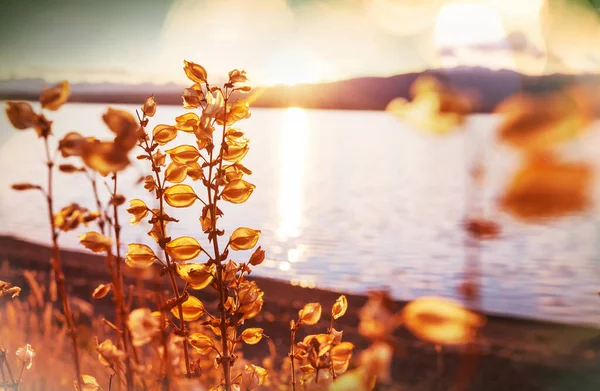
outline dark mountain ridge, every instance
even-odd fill
[[[430,70],[387,77],[366,77],[326,83],[288,86],[259,87],[254,89],[250,96],[254,107],[289,107],[294,106],[307,108],[361,110],[383,110],[391,100],[398,97],[409,98],[410,85],[420,76],[426,74],[433,75],[447,82],[457,89],[469,94],[477,103],[476,112],[490,112],[500,102],[507,97],[520,91],[535,92],[548,92],[568,85],[579,84],[591,91],[596,90],[596,98],[600,92],[600,75],[594,74],[571,75],[559,74],[540,76],[530,76],[507,70],[492,70],[485,68],[458,67],[458,68]],[[102,83],[76,83],[71,85],[71,102],[110,103],[122,103],[141,104],[147,96],[154,94],[156,101],[161,104],[180,105],[182,91],[187,86],[174,84],[156,85],[149,83],[137,85]],[[41,92],[44,81],[40,79],[0,80],[0,99],[36,100]]]

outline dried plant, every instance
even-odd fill
[[[114,137],[106,142],[71,131],[57,143],[56,152],[69,161],[57,166],[63,174],[81,174],[89,183],[94,205],[84,206],[72,203],[55,212],[52,187],[56,155],[49,144],[53,123],[25,102],[8,102],[6,112],[16,129],[34,128],[46,147],[47,186],[22,182],[12,186],[16,191],[38,190],[46,197],[53,249],[52,268],[54,280],[49,287],[41,286],[30,271],[24,274],[31,291],[25,303],[14,299],[0,313],[11,329],[26,328],[21,325],[42,319],[43,329],[28,336],[43,346],[70,338],[75,390],[101,390],[102,375],[108,378],[108,389],[189,390],[208,385],[210,391],[254,390],[262,388],[318,390],[371,390],[391,382],[390,367],[396,344],[393,333],[402,326],[420,339],[434,345],[441,362],[443,346],[465,346],[465,358],[477,344],[486,317],[442,297],[420,297],[398,310],[385,292],[373,292],[359,314],[358,331],[371,345],[358,355],[357,365],[351,365],[355,346],[342,340],[343,331],[335,329],[335,321],[345,315],[349,303],[343,294],[332,304],[328,326],[296,343],[296,333],[321,322],[322,304],[308,302],[291,322],[289,352],[278,372],[276,345],[268,340],[270,355],[259,366],[245,359],[240,346],[257,344],[266,338],[263,328],[243,326],[261,312],[265,293],[247,276],[265,260],[265,252],[257,246],[261,230],[241,226],[228,233],[220,227],[222,201],[240,205],[250,197],[255,187],[244,179],[253,172],[241,163],[249,150],[249,139],[234,125],[250,116],[248,102],[240,95],[250,91],[245,71],[232,70],[224,86],[209,85],[207,72],[200,64],[184,61],[184,73],[194,84],[183,91],[183,108],[191,110],[173,119],[173,124],[154,124],[152,132],[147,131],[158,107],[152,96],[147,99],[136,117],[127,111],[109,108],[102,117]],[[581,133],[590,121],[589,108],[576,89],[550,98],[544,103],[562,110],[548,110],[532,97],[516,97],[500,106],[506,117],[498,132],[500,140],[522,151],[525,162],[500,197],[499,207],[526,223],[584,211],[592,204],[588,195],[592,175],[588,164],[563,162],[549,149]],[[115,316],[94,320],[94,349],[79,351],[78,333],[61,263],[58,235],[92,223],[98,227],[80,236],[80,243],[92,252],[103,254],[109,278],[94,289],[92,297],[98,301],[112,296]],[[445,134],[462,124],[474,105],[465,96],[432,78],[419,79],[412,88],[413,103],[394,101],[388,109],[414,125]],[[128,243],[124,255],[119,210],[128,198],[119,192],[119,172],[131,165],[129,154],[137,147],[139,159],[149,167],[141,182],[152,200],[131,199],[127,208],[132,226],[145,221],[151,226],[148,243]],[[0,373],[4,389],[20,389],[23,372],[31,367],[36,352],[28,343],[16,351],[18,368],[9,364],[7,350],[0,346]],[[463,226],[469,238],[477,243],[500,236],[501,226],[477,210],[468,210]],[[465,264],[467,280],[461,293],[469,304],[479,301],[478,258],[477,254]],[[44,90],[39,100],[43,109],[58,110],[70,96],[68,82]],[[198,229],[173,239],[170,228],[179,222],[175,215],[178,208],[198,215]],[[470,176],[473,187],[480,187],[484,173],[482,161],[476,162]],[[0,297],[18,296],[20,289],[0,280]],[[176,143],[180,131],[196,137],[193,145]],[[105,369],[82,374],[82,361],[87,372],[91,359]],[[233,252],[250,251],[240,263],[230,258]],[[62,304],[62,314],[52,308],[56,290]],[[469,376],[460,378],[456,389],[465,389]],[[532,116],[541,119],[537,127],[530,126]],[[128,291],[125,284],[127,279],[137,282]],[[465,359],[464,367],[474,368],[474,363]],[[538,109],[522,111],[522,105]],[[44,301],[48,292],[52,302]],[[213,304],[207,297],[217,297]]]
[[[12,186],[13,190],[22,191],[33,190],[40,191],[46,199],[47,211],[49,219],[53,252],[53,257],[50,261],[53,269],[55,281],[61,300],[64,314],[68,328],[68,333],[71,340],[73,357],[73,364],[75,371],[76,379],[81,379],[81,372],[79,360],[78,346],[76,329],[71,309],[64,276],[58,239],[60,230],[56,225],[55,218],[53,192],[53,174],[55,162],[55,156],[50,152],[49,138],[52,134],[52,121],[48,120],[44,114],[36,114],[30,104],[25,102],[7,102],[6,112],[13,126],[20,130],[34,128],[39,138],[43,139],[46,154],[47,176],[47,184],[45,188],[38,184],[24,183],[19,183]],[[67,101],[70,90],[67,82],[62,82],[54,87],[44,90],[39,98],[42,110],[56,111]]]

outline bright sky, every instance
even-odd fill
[[[600,17],[587,0],[223,0],[216,1],[179,0],[3,0],[0,15],[0,79],[42,77],[49,81],[68,79],[73,82],[87,81],[185,83],[185,77],[181,70],[183,58],[206,66],[210,74],[225,74],[232,68],[245,68],[255,84],[289,84],[343,79],[360,76],[384,76],[433,68],[464,65],[514,69],[525,73],[574,72],[600,71]]]

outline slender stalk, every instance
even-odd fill
[[[337,377],[335,371],[333,363],[333,361],[331,361],[330,364],[330,372],[332,376],[333,381],[335,381]],[[328,332],[331,333],[332,333],[334,326],[334,320],[333,313],[331,317],[330,326]]]
[[[113,278],[113,283],[115,286],[115,292],[117,315],[117,321],[122,332],[121,333],[125,358],[127,389],[129,391],[133,391],[134,387],[134,379],[129,352],[128,341],[130,338],[130,333],[127,324],[127,311],[125,306],[125,302],[123,286],[123,279],[121,271],[120,236],[121,226],[119,225],[118,210],[118,206],[116,202],[112,202],[113,208],[113,227],[115,238],[116,257],[115,262],[115,272]],[[117,173],[115,172],[112,177],[113,181],[112,200],[117,196]],[[134,350],[132,345],[132,350]]]
[[[2,382],[3,390],[7,390],[8,388],[8,384],[5,373],[4,369],[4,365],[6,360],[6,352],[2,350],[0,353],[1,354],[0,359],[0,373],[2,378]]]
[[[154,166],[151,149],[146,141],[145,149],[153,166],[153,170],[155,174],[155,178],[157,183],[157,194],[159,201],[159,213],[158,217],[162,240],[159,244],[163,250],[165,245],[164,240],[166,237],[166,230],[164,224],[164,199],[163,195],[164,189],[164,182],[162,182],[159,174],[159,170]],[[172,265],[173,265],[167,252],[163,251],[167,265],[168,274],[176,300],[178,303],[177,308],[178,308],[180,324],[180,332],[187,340],[187,333],[185,323],[183,316],[183,307],[179,300],[181,296],[179,292]],[[190,361],[188,344],[187,341],[183,345],[184,355],[186,370],[186,376],[191,377]]]
[[[297,330],[296,324],[292,324],[291,330],[290,347],[290,351],[289,355],[291,363],[291,376],[292,390],[295,391],[296,389],[295,367],[294,359],[295,353],[294,349],[295,343],[296,330]]]
[[[22,378],[25,367],[25,362],[23,362],[21,368],[17,382],[17,389],[19,388]]]
[[[224,279],[224,268],[217,238],[217,229],[216,224],[218,192],[216,189],[211,197],[211,188],[207,186],[208,196],[208,200],[211,210],[211,223],[210,238],[213,243],[214,257],[217,267],[217,286],[219,293],[219,303],[220,323],[221,339],[222,345],[221,362],[223,369],[223,373],[225,384],[225,391],[231,391],[231,356],[227,342],[227,312],[225,306],[227,299],[227,294]],[[222,168],[223,156],[223,145],[225,140],[227,109],[227,103],[228,99],[226,90],[224,98],[224,107],[223,128],[218,158],[219,164],[219,168],[216,173],[218,175]],[[208,183],[212,183],[212,177],[213,155],[212,148],[210,154],[209,176]]]
[[[103,214],[102,213],[102,205],[100,200],[98,191],[96,178],[91,176],[88,173],[88,177],[90,181],[97,209],[100,214],[97,223],[100,230],[101,234],[105,235],[105,219]]]
[[[77,380],[77,389],[81,388],[82,381],[77,340],[77,336],[73,318],[67,294],[65,283],[65,279],[62,267],[60,249],[58,243],[58,231],[55,225],[54,218],[53,193],[53,169],[54,163],[51,156],[47,137],[44,137],[44,141],[47,160],[48,172],[48,180],[46,196],[48,210],[48,214],[50,222],[53,251],[53,257],[52,264],[54,271],[55,280],[58,292],[62,302],[64,315],[67,323],[68,331],[72,346],[73,362]]]
[[[9,363],[6,357],[6,351],[3,351],[3,355],[4,359],[3,360],[7,370],[12,383],[15,384],[15,380]]]

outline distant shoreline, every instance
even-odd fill
[[[449,69],[438,69],[386,77],[368,77],[316,84],[303,84],[288,86],[256,87],[245,97],[252,102],[252,107],[265,108],[276,108],[299,107],[310,109],[355,110],[383,111],[394,98],[410,98],[410,87],[417,78],[423,75],[432,75],[443,80],[472,98],[475,103],[474,113],[490,113],[502,101],[513,94],[524,91],[536,93],[552,91],[574,84],[584,85],[593,94],[600,94],[600,75],[590,74],[576,75],[558,74],[543,76],[530,76],[507,70],[492,70],[485,68],[460,67]],[[136,85],[127,85],[108,83],[72,83],[70,102],[114,104],[132,104],[141,105],[149,95],[154,95],[157,102],[164,105],[181,105],[183,88],[190,86],[173,84],[161,85],[146,84]],[[20,80],[0,80],[0,100],[37,100],[44,84],[43,79],[24,79]],[[600,102],[597,108],[600,116]]]

